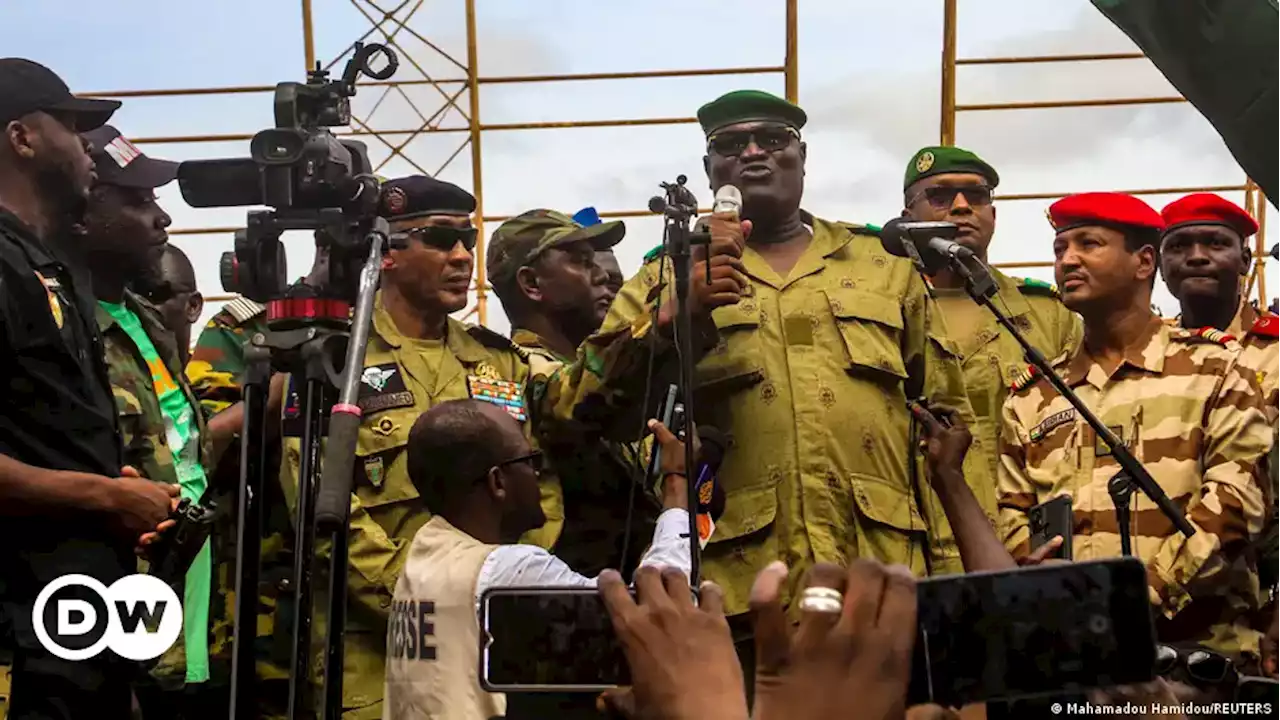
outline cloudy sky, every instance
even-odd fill
[[[879,224],[901,211],[901,175],[912,152],[939,139],[942,1],[802,0],[799,11],[799,103],[809,112],[806,208],[820,217]],[[304,58],[300,3],[295,0],[221,0],[216,3],[149,0],[6,0],[0,38],[6,54],[35,58],[57,70],[77,92],[262,85],[303,78]],[[783,64],[785,14],[782,0],[602,2],[582,0],[482,0],[476,4],[480,77],[772,66]],[[1005,194],[1242,184],[1245,177],[1209,124],[1188,103],[1143,106],[961,113],[956,142],[977,152],[999,169]],[[484,213],[507,216],[540,205],[572,212],[589,204],[605,211],[642,209],[660,182],[684,172],[705,202],[709,195],[701,170],[702,138],[696,124],[578,129],[487,131],[482,138]],[[489,124],[693,116],[698,106],[726,91],[750,87],[783,93],[781,73],[694,78],[486,84],[480,91],[480,117]],[[1085,0],[963,0],[958,16],[959,57],[1130,52],[1135,46]],[[1146,59],[1103,62],[961,67],[957,94],[959,103],[1176,95]],[[251,133],[273,124],[269,93],[128,99],[112,123],[134,138]],[[368,87],[354,102],[355,114],[379,131],[421,128],[420,110],[442,130],[466,128],[466,118],[444,103],[461,84],[406,86],[404,96]],[[1001,202],[993,258],[997,263],[1050,260],[1047,201]],[[314,0],[316,57],[328,64],[372,26],[361,11],[379,17],[367,0]],[[426,0],[407,26],[461,63],[467,62],[463,0]],[[396,38],[406,54],[395,79],[461,79],[463,69],[403,29]],[[175,237],[197,268],[200,287],[208,295],[221,294],[217,258],[233,244],[228,233]],[[243,225],[244,209],[192,210],[174,185],[158,193],[178,229]],[[433,174],[460,147],[466,132],[435,132],[411,140],[404,152]],[[247,155],[248,142],[143,144],[146,153],[177,160]],[[628,237],[617,250],[625,272],[635,270],[645,252],[661,241],[659,224],[653,218],[628,220]],[[463,148],[440,175],[469,189],[473,185],[470,151]],[[291,275],[305,274],[313,257],[309,236],[288,241]],[[378,0],[381,8],[404,18],[418,0]],[[379,172],[386,177],[416,172],[407,161],[395,157]],[[385,143],[365,137],[376,165],[390,155]],[[494,300],[487,323],[504,331],[508,324]],[[1156,302],[1168,314],[1176,306],[1160,285]],[[1280,277],[1273,262],[1268,271],[1268,291],[1274,296]],[[1050,267],[1015,272],[1051,280]],[[1173,197],[1149,196],[1157,210]],[[408,135],[386,135],[391,144],[404,143]],[[455,103],[468,108],[465,90]],[[1243,192],[1226,196],[1242,204]]]

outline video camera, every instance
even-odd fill
[[[324,294],[339,299],[354,300],[359,272],[366,255],[362,242],[369,222],[376,216],[379,189],[363,142],[338,138],[326,128],[346,126],[351,120],[350,100],[356,93],[356,81],[360,74],[380,81],[391,77],[399,66],[396,54],[384,45],[357,43],[340,79],[332,80],[318,64],[305,83],[287,82],[277,84],[274,96],[275,127],[258,132],[251,140],[249,158],[187,161],[181,164],[177,177],[183,198],[191,207],[203,208],[265,205],[275,209],[249,212],[246,230],[236,232],[234,252],[224,253],[220,269],[224,289],[263,303],[283,296],[287,283],[285,255],[279,236],[286,230],[316,230],[316,246],[330,251],[329,277]],[[380,54],[388,60],[385,68],[375,71],[370,63]]]

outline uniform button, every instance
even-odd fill
[[[380,601],[380,606],[385,609],[390,608],[392,602],[392,598],[388,596],[384,595]]]
[[[286,578],[280,580],[277,584],[277,590],[281,593],[292,593],[292,583],[290,579]]]

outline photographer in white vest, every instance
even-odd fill
[[[547,586],[596,587],[596,578],[584,577],[541,547],[517,543],[520,536],[546,522],[540,502],[538,476],[542,454],[531,448],[518,422],[498,405],[471,399],[446,402],[432,408],[415,421],[408,442],[408,475],[433,517],[415,534],[404,569],[397,583],[388,634],[384,719],[483,720],[506,715],[506,697],[481,690],[477,675],[480,633],[477,612],[479,597],[491,587]],[[676,567],[688,575],[691,563],[687,535],[689,525],[683,444],[659,422],[649,423],[661,448],[662,500],[664,509],[641,565]],[[413,638],[398,637],[407,628],[414,628]],[[431,634],[423,635],[425,611]]]

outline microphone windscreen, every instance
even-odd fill
[[[905,248],[901,226],[905,221],[902,217],[897,217],[886,222],[882,227],[879,233],[882,245],[892,255],[899,257],[910,257]]]
[[[731,185],[723,185],[716,191],[713,208],[713,212],[718,213],[723,212],[740,214],[743,202],[742,195],[739,189]]]

